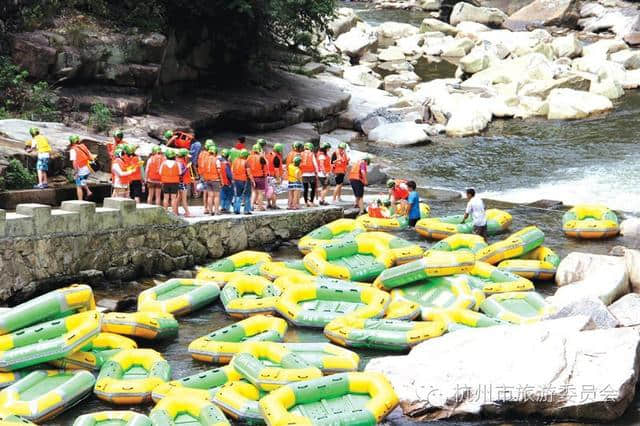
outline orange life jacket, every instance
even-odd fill
[[[264,159],[261,154],[251,153],[247,160],[247,163],[250,170],[253,178],[260,178],[265,176],[265,170],[264,166],[260,161]]]
[[[282,177],[283,165],[283,161],[281,154],[274,152],[276,151],[272,151],[267,154],[267,170],[269,176],[278,177]],[[275,167],[275,160],[277,157],[279,160],[279,167]]]
[[[381,207],[372,205],[370,205],[367,209],[367,211],[368,215],[372,218],[384,218]]]
[[[323,172],[326,175],[330,173],[331,171],[331,159],[329,154],[322,151],[317,152],[317,161],[319,169],[319,171]]]
[[[197,167],[200,174],[202,173],[200,170],[205,167],[204,163],[210,154],[209,152],[203,149],[199,154],[197,160]]]
[[[392,193],[393,197],[397,200],[406,199],[408,199],[409,195],[409,191],[406,187],[406,180],[398,179],[396,180],[395,181],[395,185],[392,189]]]
[[[294,150],[291,150],[288,154],[286,158],[286,164],[287,166],[292,163],[295,157],[300,155],[300,153]]]
[[[164,184],[173,184],[180,183],[180,166],[178,162],[173,160],[164,160],[160,169],[161,175],[161,182]]]
[[[112,172],[112,180],[115,182],[117,179],[120,183],[125,184],[129,184],[131,180],[131,175],[121,176],[119,176]],[[127,162],[125,162],[123,158],[119,157],[113,160],[113,164],[118,165],[122,173],[127,171]]]
[[[161,153],[157,153],[150,156],[147,162],[146,167],[147,180],[154,182],[161,182],[160,167],[164,159],[164,157]]]
[[[363,173],[361,175],[361,165],[364,161],[365,160],[361,160],[357,162],[352,166],[352,167],[349,174],[349,180],[356,180],[360,181],[364,184],[368,183],[367,182],[366,175],[366,166],[365,164],[365,169]]]
[[[75,151],[75,160],[73,161],[73,165],[74,169],[79,169],[84,167],[88,165],[92,158],[90,153],[84,144],[75,144],[70,147]]]
[[[228,160],[223,157],[220,157],[220,175],[219,173],[221,183],[223,186],[227,186],[231,184],[231,182],[228,177],[227,174],[227,167],[229,164]]]
[[[139,158],[135,155],[128,157],[127,165],[128,169],[129,170],[133,170],[134,172],[129,177],[130,181],[141,181],[142,179],[142,175],[141,168],[139,162]]]
[[[333,163],[333,169],[334,173],[339,174],[345,174],[347,170],[348,162],[349,164],[349,159],[347,156],[345,151],[340,149],[335,152],[336,159]]]
[[[305,150],[302,154],[301,159],[302,159],[300,167],[302,173],[315,173],[316,169],[314,165],[314,153],[309,150]]]
[[[188,166],[189,164],[187,158],[183,157],[178,157],[177,160],[179,162],[183,165],[186,171],[182,177],[182,183],[185,184],[191,184],[192,182],[192,178],[190,169]]]
[[[120,140],[118,143],[114,138],[114,141],[110,143],[107,144],[107,148],[109,156],[113,161],[115,158],[115,150],[118,145],[125,144],[125,140]]]
[[[242,181],[247,181],[248,177],[247,172],[247,160],[240,158],[236,158],[232,164],[232,174],[233,180]]]
[[[208,155],[204,160],[202,166],[200,170],[201,175],[205,181],[216,181],[220,180],[220,178],[217,166],[217,157],[214,155]]]
[[[168,143],[169,146],[173,146],[179,149],[181,148],[190,149],[190,146],[194,138],[194,135],[185,132],[177,131]]]

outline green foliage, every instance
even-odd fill
[[[36,184],[37,180],[36,174],[30,171],[22,165],[22,163],[16,159],[11,159],[7,168],[5,171],[4,180],[4,188],[9,190],[20,189],[27,189],[32,188]]]
[[[335,4],[334,0],[271,0],[267,9],[267,17],[266,24],[270,34],[276,42],[282,45],[297,45],[310,46],[312,38],[310,31],[314,29],[325,29],[329,19],[333,16],[333,12]]]
[[[100,132],[105,131],[111,128],[112,124],[112,114],[110,109],[105,105],[101,103],[95,103],[91,106],[88,124],[96,130]]]

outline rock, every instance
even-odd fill
[[[405,56],[403,52],[400,48],[395,46],[391,46],[378,52],[378,59],[381,61],[405,61]]]
[[[635,47],[640,46],[640,31],[636,31],[629,33],[624,36],[623,39],[629,46]]]
[[[620,225],[620,233],[621,235],[633,238],[640,238],[640,218],[636,217],[631,217],[622,221]]]
[[[369,133],[379,126],[384,125],[390,123],[388,119],[383,116],[379,115],[374,115],[366,119],[361,122],[361,130],[365,135],[369,135]]]
[[[420,29],[420,33],[440,32],[445,34],[454,35],[458,34],[458,29],[455,27],[437,19],[431,18],[425,18],[422,22]]]
[[[390,61],[381,63],[374,69],[377,71],[381,71],[384,73],[398,73],[406,71],[414,71],[415,68],[409,62],[405,60],[399,61]]]
[[[625,69],[636,69],[640,68],[640,52],[636,50],[624,49],[626,50],[621,50],[610,55],[610,60],[614,62],[618,63],[625,67]]]
[[[404,415],[415,421],[479,418],[513,416],[540,416],[556,419],[586,420],[598,422],[611,421],[621,416],[633,399],[638,375],[638,350],[640,343],[640,334],[631,329],[617,328],[598,330],[587,330],[591,324],[586,317],[573,317],[520,326],[503,326],[455,331],[417,345],[409,355],[375,358],[368,363],[365,370],[380,372],[386,375],[397,394]]]
[[[591,83],[590,87],[589,92],[607,97],[609,99],[618,99],[624,95],[624,91],[620,83],[612,79],[606,78],[598,81],[594,79]]]
[[[380,88],[382,85],[382,80],[379,78],[380,76],[368,67],[362,65],[358,65],[353,67],[349,67],[344,70],[343,78],[349,82],[355,85],[359,86],[363,86],[373,88]]]
[[[607,97],[596,94],[583,92],[571,89],[553,89],[548,97],[549,109],[547,116],[548,119],[575,119],[584,118],[594,113],[603,112],[612,109],[613,105]]]
[[[592,56],[599,58],[606,59],[608,55],[622,50],[627,50],[627,45],[620,39],[602,39],[590,44],[583,47],[583,57]]]
[[[309,76],[316,75],[325,71],[325,65],[321,63],[313,62],[309,62],[301,67],[301,71],[306,75]]]
[[[338,8],[335,12],[335,18],[329,22],[327,28],[330,34],[335,38],[349,31],[357,25],[359,19],[355,12],[352,8]]]
[[[368,135],[368,139],[374,142],[383,143],[398,146],[405,146],[423,144],[430,142],[430,137],[426,130],[430,128],[430,125],[419,124],[408,122],[401,122],[397,123],[390,123],[381,125],[372,130]]]
[[[624,258],[626,269],[628,274],[631,287],[631,291],[635,293],[640,293],[640,251],[632,249],[626,249],[624,253]]]
[[[571,33],[566,36],[562,37],[555,38],[552,43],[552,46],[557,56],[560,57],[574,58],[580,56],[582,53],[583,45],[581,41],[577,38],[575,34]]]
[[[568,303],[559,306],[555,306],[556,310],[553,314],[547,316],[545,319],[550,320],[578,316],[585,316],[590,318],[596,328],[602,329],[618,327],[619,323],[616,317],[611,313],[600,299],[591,297],[584,298],[568,301]]]
[[[419,0],[419,8],[424,11],[428,11],[435,12],[440,10],[441,6],[441,0]]]
[[[531,96],[536,96],[545,100],[553,89],[566,88],[581,91],[588,91],[591,85],[591,81],[580,75],[571,75],[569,76],[551,80],[536,80],[529,83],[525,83],[518,91],[518,95]]]
[[[609,306],[609,309],[623,327],[631,327],[640,325],[640,294],[632,293],[624,296]]]
[[[57,49],[49,46],[46,38],[37,33],[24,33],[22,34],[17,34],[13,37],[12,50],[12,58],[14,63],[20,67],[28,71],[30,78],[40,80],[48,79],[47,78],[57,60]]]
[[[373,163],[372,165],[368,167],[367,172],[367,179],[369,185],[378,185],[383,184],[387,182],[389,178],[388,174],[384,172],[380,164]]]
[[[463,96],[459,96],[459,106],[450,112],[450,117],[446,125],[446,134],[449,136],[456,136],[460,137],[474,135],[479,133],[487,127],[492,118],[492,113],[485,103],[475,98],[466,98]]]
[[[629,279],[624,259],[618,257],[599,255],[577,252],[572,252],[561,261],[556,272],[556,283],[561,288],[552,296],[554,304],[559,305],[562,299],[567,300],[574,300],[583,296],[595,296],[608,305],[629,292]]]
[[[416,27],[410,24],[393,22],[384,22],[378,26],[378,45],[381,47],[385,47],[392,46],[396,40],[412,36],[419,33],[419,28]]]
[[[457,57],[462,57],[468,54],[474,46],[474,42],[467,38],[456,38],[450,42],[445,45],[442,49],[441,56],[446,57],[452,58]]]
[[[477,7],[467,2],[458,2],[453,8],[450,18],[450,25],[456,25],[465,21],[475,22],[486,25],[495,27],[499,27],[509,17],[503,12],[497,8]]]
[[[597,33],[610,32],[619,37],[624,37],[638,30],[639,22],[638,10],[634,7],[617,7],[613,8],[596,5],[592,8],[593,2],[587,2],[581,9],[581,16],[583,11],[589,11],[586,17],[578,21],[578,24],[584,31]]]
[[[393,74],[389,75],[384,78],[384,88],[385,90],[393,93],[396,89],[401,88],[413,89],[420,81],[419,76],[415,73],[411,71],[407,71],[397,74]]]
[[[490,31],[489,27],[483,24],[476,22],[464,21],[457,24],[456,27],[459,33],[468,34],[473,34],[481,32]]]
[[[367,51],[373,48],[377,42],[377,36],[373,30],[371,30],[365,26],[356,26],[347,32],[340,35],[335,41],[335,46],[343,53],[353,58],[360,58]]]
[[[521,31],[531,27],[552,26],[561,26],[574,27],[577,23],[579,17],[577,8],[578,0],[536,0],[511,15],[504,23],[504,27],[514,31]]]
[[[618,246],[614,246],[609,250],[608,255],[613,256],[623,257],[624,256],[627,249],[627,248],[623,246],[617,245]]]
[[[468,74],[473,74],[483,70],[490,66],[490,58],[488,54],[481,49],[477,49],[473,48],[470,53],[460,59],[460,67],[462,71]]]
[[[519,96],[518,99],[519,102],[515,109],[514,118],[522,118],[524,119],[537,116],[546,116],[548,113],[548,102],[534,96]]]

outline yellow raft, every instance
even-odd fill
[[[73,424],[73,426],[153,426],[151,420],[145,415],[131,411],[103,411],[79,416]]]
[[[225,384],[241,380],[242,376],[229,365],[218,368],[202,372],[176,380],[161,384],[154,388],[152,392],[152,399],[156,402],[168,396],[180,395],[184,395],[188,394],[197,397],[213,401],[213,398],[218,389]]]
[[[262,314],[273,314],[276,310],[276,303],[281,293],[281,289],[276,285],[267,279],[260,276],[243,275],[231,279],[223,289],[220,296],[221,301],[228,315],[237,318],[245,318],[253,315]]]
[[[102,315],[102,331],[147,339],[162,339],[176,336],[178,332],[178,324],[173,315],[167,313],[153,312],[142,312],[128,313],[113,312]]]
[[[302,260],[293,260],[295,261],[279,262],[266,262],[261,265],[259,269],[260,275],[272,281],[282,277],[289,277],[302,278],[312,276],[310,272],[306,270]]]
[[[215,394],[213,401],[216,405],[222,409],[225,414],[237,421],[249,423],[264,423],[263,417],[260,411],[258,402],[262,395],[258,388],[249,383],[242,381],[235,381],[226,384],[219,388]]]
[[[533,283],[528,279],[515,274],[507,270],[501,269],[482,261],[476,261],[473,268],[469,273],[470,277],[469,283],[472,288],[475,288],[489,294],[517,291],[525,291],[534,289]]]
[[[179,279],[175,278],[167,281],[156,286],[143,291],[138,295],[138,311],[157,312],[169,313],[175,316],[187,314],[203,307],[215,301],[221,291],[215,282],[193,279]]]
[[[475,254],[475,253],[488,246],[483,237],[473,234],[454,234],[434,244],[429,250],[438,251],[468,251]]]
[[[268,253],[246,250],[232,255],[199,269],[195,279],[215,281],[221,288],[232,278],[237,276],[240,273],[251,275],[259,275],[260,264],[273,261],[271,257]]]
[[[415,229],[417,233],[427,238],[439,240],[443,239],[455,234],[469,234],[473,232],[473,228],[472,219],[469,217],[466,222],[462,223],[463,215],[453,215],[444,217],[422,219],[417,222]],[[496,209],[486,209],[488,235],[495,235],[506,231],[512,223],[512,217],[508,212]]]
[[[361,241],[371,245],[378,243],[384,244],[391,252],[393,256],[393,263],[397,265],[403,264],[418,259],[423,255],[424,251],[419,245],[408,241],[385,232],[368,232],[357,235],[356,239],[357,241]]]
[[[525,278],[540,280],[552,280],[560,263],[560,258],[554,251],[547,247],[541,246],[532,251],[516,259],[505,260],[499,263],[498,268],[518,275]],[[519,290],[528,290],[526,289],[516,289]]]
[[[51,364],[59,368],[68,369],[78,369],[99,370],[106,361],[121,350],[126,349],[134,349],[138,347],[135,341],[127,337],[116,334],[101,332],[87,345],[80,350],[62,359],[51,361]]]
[[[4,412],[0,412],[0,426],[36,426],[36,424],[29,421],[18,416],[8,413]]]
[[[357,217],[356,221],[368,231],[394,231],[406,229],[409,225],[408,216],[402,215],[398,215],[386,218],[377,218],[371,217],[367,214],[364,214]],[[430,207],[426,204],[420,202],[420,209],[421,219],[428,218],[430,214]],[[389,213],[389,209],[382,208],[383,212]]]
[[[535,226],[528,226],[513,234],[503,240],[488,246],[476,253],[476,259],[494,265],[503,260],[521,256],[533,250],[541,245],[544,240],[544,234],[540,229]]]
[[[485,300],[479,308],[490,317],[516,324],[527,324],[537,322],[545,316],[553,312],[553,308],[547,304],[542,296],[535,292],[511,292],[492,295]]]
[[[298,248],[301,253],[306,254],[318,247],[322,247],[332,242],[346,238],[352,238],[365,231],[364,226],[354,219],[347,219],[343,218],[336,220],[316,229],[299,240]]]
[[[149,416],[154,426],[176,426],[180,425],[195,426],[230,426],[229,422],[219,408],[209,401],[202,399],[194,398],[187,396],[170,396],[161,400],[151,411]]]
[[[373,426],[381,422],[398,405],[398,399],[390,383],[382,374],[369,372],[354,372],[333,375],[299,383],[293,383],[279,388],[261,399],[259,405],[268,426],[285,425],[308,425],[319,424]]]
[[[252,341],[282,341],[287,329],[287,322],[280,318],[271,317],[262,315],[256,315],[215,331],[205,336],[196,339],[189,345],[188,350],[194,359],[208,362],[223,363],[228,363],[233,356],[240,351],[243,342]]]
[[[562,224],[563,232],[569,237],[589,239],[595,239],[606,238],[616,236],[619,232],[619,225],[617,215],[611,210],[605,206],[599,205],[579,205],[572,208],[563,215]]]
[[[141,404],[152,400],[151,393],[154,388],[161,384],[170,380],[171,376],[171,368],[168,362],[157,352],[151,349],[133,349],[122,351],[115,355],[103,365],[94,388],[94,392],[98,398],[117,404]]]

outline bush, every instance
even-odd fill
[[[94,129],[99,132],[105,131],[109,129],[112,125],[112,114],[110,109],[105,105],[101,103],[94,103],[91,107],[88,124]]]
[[[24,189],[31,189],[37,182],[37,175],[23,166],[21,162],[16,159],[11,159],[4,175],[4,187],[9,190]]]

